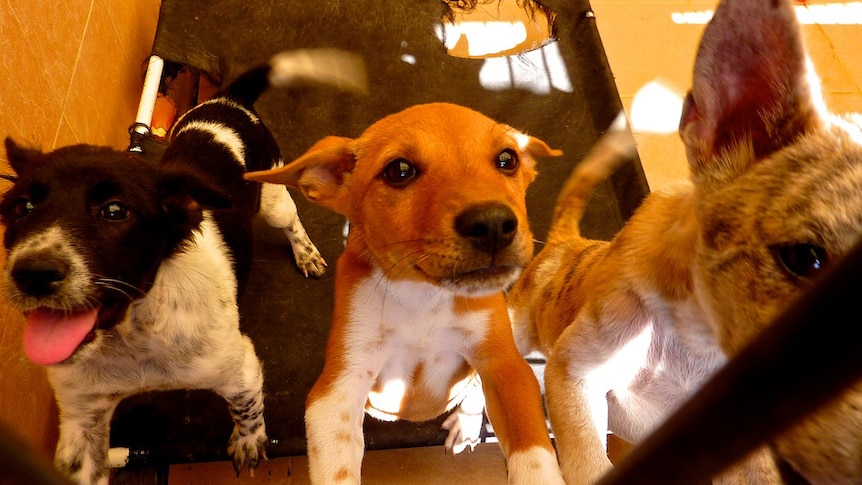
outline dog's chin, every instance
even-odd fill
[[[521,272],[522,268],[508,265],[494,265],[452,275],[445,277],[436,278],[437,284],[461,296],[480,297],[502,292],[509,288],[516,280]]]

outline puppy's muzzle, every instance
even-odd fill
[[[21,293],[36,298],[45,297],[55,294],[68,276],[70,269],[69,265],[64,259],[41,254],[36,257],[25,257],[15,262],[10,272],[10,276]]]
[[[460,214],[455,220],[455,228],[458,233],[468,239],[475,248],[492,256],[511,245],[517,233],[518,227],[518,218],[508,206],[498,203],[488,203],[471,207]]]

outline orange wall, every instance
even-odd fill
[[[12,136],[17,140],[45,150],[76,143],[102,144],[124,149],[128,143],[127,128],[134,120],[141,88],[143,67],[152,45],[160,0],[66,0],[62,2],[6,2],[0,9],[0,52],[4,53],[0,67],[0,137]],[[0,300],[0,419],[39,449],[52,455],[56,434],[56,410],[44,370],[30,363],[21,352],[22,317]],[[9,173],[4,150],[0,150],[0,172]],[[8,184],[0,180],[0,192],[8,190]],[[5,252],[0,250],[0,263],[5,257]]]
[[[690,85],[694,58],[704,24],[673,22],[674,14],[713,11],[719,0],[591,0],[598,28],[626,112],[632,117],[633,100],[649,82],[657,81],[679,96],[684,95]],[[803,33],[809,55],[822,82],[823,93],[828,107],[837,112],[862,112],[862,58],[857,54],[862,41],[862,19],[849,19],[839,13],[838,18],[829,20],[829,12],[837,12],[845,2],[837,0],[807,0],[810,13],[820,19],[826,19],[824,24],[807,24],[803,26]],[[684,150],[676,131],[661,133],[633,127],[642,164],[652,190],[665,188],[689,176]],[[677,122],[680,114],[678,109],[665,115]],[[670,109],[667,103],[661,103],[652,112]],[[856,24],[839,25],[835,23],[851,20]]]

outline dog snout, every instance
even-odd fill
[[[21,292],[34,297],[46,296],[55,293],[58,287],[68,276],[70,269],[69,263],[60,258],[43,255],[21,259],[16,262],[10,272],[11,277]]]
[[[458,233],[471,241],[474,247],[479,250],[493,255],[511,245],[517,233],[518,225],[518,220],[511,208],[506,205],[498,203],[489,203],[471,207],[459,215],[455,221],[455,228]]]

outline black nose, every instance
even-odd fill
[[[509,246],[517,233],[518,223],[517,217],[508,206],[497,203],[489,203],[471,207],[459,215],[455,221],[455,227],[458,233],[469,239],[476,248],[484,252],[494,254]]]
[[[65,260],[55,257],[40,255],[42,256],[22,258],[15,263],[11,271],[11,276],[20,290],[27,295],[38,297],[49,295],[55,292],[60,283],[68,276],[69,266]]]

